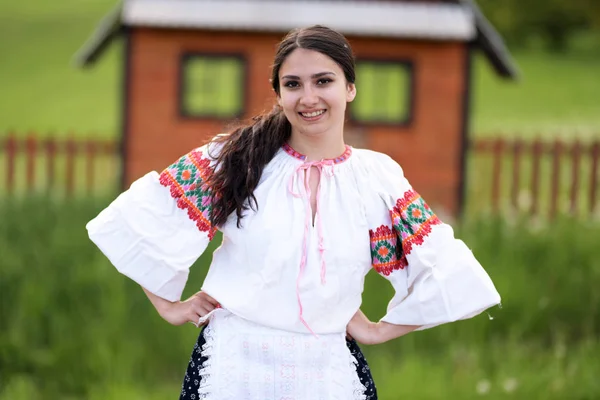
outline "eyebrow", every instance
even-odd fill
[[[313,79],[316,79],[324,76],[331,75],[335,76],[336,74],[333,72],[325,71],[327,72],[322,72],[314,74],[310,77]],[[300,80],[300,77],[292,75],[286,75],[281,78],[282,80],[286,79],[293,80]]]

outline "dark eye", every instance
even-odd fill
[[[287,81],[284,85],[284,87],[291,88],[295,88],[299,86],[298,82],[296,81]]]
[[[328,78],[322,78],[317,81],[317,85],[322,85],[332,82],[332,79]]]

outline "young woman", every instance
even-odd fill
[[[360,343],[379,344],[416,330],[471,317],[501,301],[492,281],[463,242],[455,238],[451,227],[441,222],[404,177],[400,165],[384,154],[346,146],[343,135],[346,106],[356,97],[354,59],[349,43],[341,34],[319,25],[290,32],[279,45],[274,62],[271,82],[278,101],[273,110],[187,154],[160,173],[151,172],[139,179],[87,225],[91,239],[120,271],[140,284],[161,316],[173,325],[209,323],[201,333],[185,377],[181,397],[185,399],[376,399],[370,372],[355,341],[345,339],[347,334]],[[396,292],[382,321],[371,323],[359,309],[365,276],[372,267],[391,282]],[[224,240],[216,251],[201,291],[185,301],[180,301],[190,268],[219,229]]]

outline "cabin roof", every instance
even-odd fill
[[[330,27],[350,36],[359,36],[418,39],[440,41],[461,41],[474,43],[485,55],[500,76],[508,78],[517,78],[517,68],[503,42],[501,37],[472,0],[421,1],[291,0],[122,0],[101,21],[95,30],[75,56],[76,65],[84,67],[92,65],[103,53],[105,48],[128,27],[153,27],[175,29],[195,29],[249,31],[268,31],[284,33],[294,28],[318,24]]]

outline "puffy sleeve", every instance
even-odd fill
[[[205,146],[194,150],[179,159],[160,173],[153,171],[138,179],[97,216],[86,225],[90,239],[120,272],[135,281],[149,291],[170,301],[179,301],[187,280],[190,267],[205,250],[216,231],[209,221],[211,210],[212,192],[205,182],[212,169]]]
[[[403,325],[415,325],[425,329],[449,322],[470,318],[501,302],[500,296],[489,276],[463,241],[455,238],[452,227],[439,219],[425,201],[411,186],[403,174],[401,167],[389,157],[379,154],[370,171],[376,183],[369,216],[372,262],[373,268],[393,285],[395,294],[389,303],[386,315],[381,319],[389,323]]]

